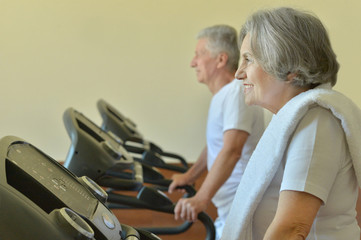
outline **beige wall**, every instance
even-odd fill
[[[232,25],[238,29],[248,15],[258,8],[283,5],[294,6],[313,11],[318,15],[328,28],[335,51],[342,66],[339,75],[339,82],[335,88],[351,97],[361,108],[361,63],[360,59],[361,53],[361,0],[334,1],[314,0],[293,1],[289,0],[262,1],[258,0],[131,0],[0,0],[0,76],[1,80],[0,97],[0,137],[7,135],[14,135],[29,141],[53,157],[60,160],[65,158],[70,144],[61,116],[67,107],[74,107],[100,125],[101,120],[96,107],[96,101],[100,98],[104,98],[124,114],[133,119],[146,137],[166,149],[182,154],[190,161],[194,161],[205,141],[205,123],[210,95],[206,87],[197,83],[194,72],[189,66],[194,50],[196,33],[202,28],[214,24],[223,23]]]

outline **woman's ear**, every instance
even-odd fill
[[[226,66],[226,65],[228,61],[228,55],[225,53],[220,53],[219,55],[218,53],[217,60],[218,62],[217,67],[220,68]]]
[[[287,75],[287,79],[286,82],[290,82],[290,84],[297,75],[296,73],[290,73]]]

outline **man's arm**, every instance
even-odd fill
[[[204,148],[201,153],[197,160],[187,172],[182,174],[174,174],[172,177],[173,180],[169,187],[168,192],[171,193],[179,186],[192,185],[202,174],[207,168],[207,147],[204,147]]]
[[[247,132],[239,130],[233,129],[224,132],[223,139],[223,146],[201,187],[195,196],[191,198],[180,199],[175,208],[175,219],[181,219],[189,221],[194,221],[197,219],[198,213],[205,210],[218,190],[230,176],[234,168],[242,153],[243,147],[249,135]]]
[[[322,203],[322,200],[310,194],[305,192],[291,191],[281,191],[277,211],[274,219],[271,224],[268,228],[264,237],[264,240],[302,240],[306,239],[312,226],[313,222]]]

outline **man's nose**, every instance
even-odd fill
[[[190,67],[194,68],[194,66],[195,68],[197,64],[195,58],[196,57],[192,58],[191,62],[190,63]]]

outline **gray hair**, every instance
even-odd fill
[[[243,26],[240,33],[241,43],[248,32],[250,36],[251,46],[255,58],[266,72],[281,80],[287,80],[288,73],[293,73],[296,75],[293,79],[292,84],[301,87],[307,86],[312,88],[320,84],[329,82],[333,87],[336,83],[339,66],[331,46],[327,31],[319,19],[315,15],[290,8],[278,8],[271,10],[259,11],[252,15]]]
[[[213,56],[223,52],[228,55],[227,67],[232,71],[236,71],[238,67],[239,57],[240,53],[239,52],[237,35],[237,31],[233,27],[226,25],[216,25],[204,29],[199,32],[196,39],[206,38],[208,40],[206,46]]]

